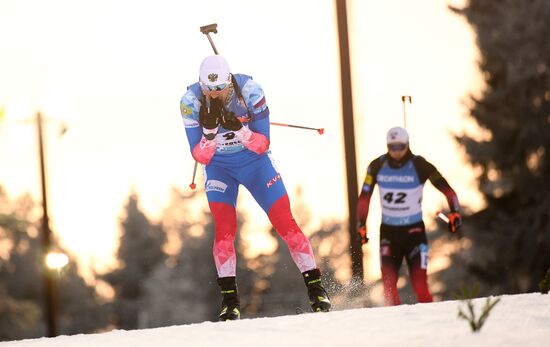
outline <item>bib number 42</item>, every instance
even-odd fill
[[[387,192],[383,197],[383,198],[387,203],[391,203],[400,204],[405,203],[405,201],[407,194],[403,192]]]

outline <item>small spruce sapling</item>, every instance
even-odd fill
[[[485,305],[482,309],[479,318],[476,318],[476,314],[474,309],[474,305],[472,299],[476,297],[479,291],[479,284],[476,283],[471,289],[467,288],[465,284],[461,282],[460,287],[461,293],[457,294],[453,292],[453,296],[458,300],[465,301],[466,305],[467,311],[463,310],[463,307],[459,306],[458,311],[458,317],[467,320],[473,332],[478,332],[482,327],[488,317],[490,312],[500,300],[500,297],[494,300],[490,297],[487,298]]]

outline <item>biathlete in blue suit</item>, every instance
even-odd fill
[[[362,243],[368,242],[366,222],[368,216],[370,199],[375,185],[379,185],[382,214],[382,221],[380,229],[380,250],[381,268],[385,299],[386,305],[400,305],[400,300],[397,288],[398,273],[404,257],[407,263],[412,285],[419,302],[429,302],[433,300],[427,284],[427,273],[428,245],[422,215],[422,194],[424,183],[428,180],[445,195],[451,211],[449,215],[449,228],[451,232],[456,232],[462,223],[459,211],[459,202],[455,192],[434,166],[422,157],[414,155],[409,148],[409,137],[407,131],[399,126],[389,130],[387,134],[387,144],[388,152],[370,163],[358,202],[357,210],[358,230]]]
[[[216,231],[213,252],[222,298],[222,308],[218,320],[231,320],[240,318],[240,305],[236,281],[236,255],[234,245],[237,224],[236,203],[239,185],[244,185],[268,216],[274,228],[286,243],[293,259],[304,278],[313,311],[327,311],[331,308],[329,298],[321,283],[321,274],[316,264],[310,243],[293,218],[287,193],[280,174],[275,166],[269,149],[270,141],[269,112],[262,87],[249,76],[240,74],[231,74],[228,64],[222,56],[215,55],[205,58],[200,67],[199,82],[190,85],[180,101],[180,107],[192,156],[198,162],[204,165],[206,194]]]

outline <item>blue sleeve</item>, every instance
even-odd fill
[[[199,112],[201,104],[199,100],[194,93],[190,87],[180,100],[180,109],[181,115],[183,120],[188,141],[190,146],[191,152],[193,149],[200,140],[202,136],[202,128],[199,122]]]
[[[270,141],[270,133],[269,110],[267,106],[264,91],[260,85],[250,78],[245,83],[242,87],[242,95],[246,102],[248,110],[251,115],[251,120],[249,124],[249,127],[252,131],[263,134]]]
[[[266,107],[264,111],[257,115],[254,115],[249,124],[249,127],[252,131],[263,134],[270,141],[270,128],[269,113],[269,109]]]

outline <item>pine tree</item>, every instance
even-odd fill
[[[162,248],[166,240],[166,236],[161,226],[150,223],[144,213],[140,210],[137,194],[130,194],[125,210],[125,215],[121,224],[122,234],[121,232],[119,247],[117,253],[117,257],[121,267],[100,277],[110,284],[115,289],[115,298],[114,309],[118,327],[124,329],[134,329],[138,327],[139,314],[143,296],[143,282],[152,272],[155,267],[167,258]]]
[[[4,189],[0,185],[0,320],[0,341],[41,336],[39,327],[41,315],[41,307],[38,301],[39,293],[39,279],[38,266],[31,264],[25,265],[17,255],[16,249],[26,250],[33,249],[28,244],[27,231],[31,224],[27,219],[30,208],[17,208],[9,199]],[[19,271],[30,270],[26,277]],[[29,290],[28,285],[32,285],[33,290]],[[25,200],[31,199],[26,195]]]
[[[550,2],[543,0],[520,1],[512,0],[470,0],[465,8],[455,11],[465,16],[475,31],[481,56],[480,68],[485,80],[485,89],[479,98],[472,97],[471,116],[488,135],[483,139],[466,136],[458,136],[458,141],[465,148],[469,161],[480,169],[479,188],[487,203],[487,207],[465,221],[464,234],[472,241],[470,246],[463,254],[455,256],[455,264],[465,264],[470,274],[476,274],[488,292],[520,292],[536,290],[538,282],[550,264],[550,130],[550,29]]]
[[[197,201],[204,198],[201,193],[193,192],[182,192],[174,187],[171,200],[162,217],[162,226],[168,236],[169,257],[166,262],[160,263],[156,266],[151,275],[143,280],[143,286],[144,290],[141,311],[140,327],[157,327],[178,324],[196,323],[216,319],[219,312],[219,294],[216,282],[216,272],[212,256],[212,246],[214,235],[214,225],[202,201]]]
[[[35,204],[29,195],[22,196],[14,202],[10,201],[0,185],[0,340],[44,337],[45,329],[43,314],[44,302],[43,291],[42,264],[40,260],[40,236],[37,232],[39,223],[31,218],[34,214]],[[90,333],[106,327],[108,323],[106,306],[101,303],[93,287],[88,285],[78,273],[76,261],[70,257],[70,262],[54,277],[56,286],[58,334]],[[60,246],[55,247],[67,254]]]

